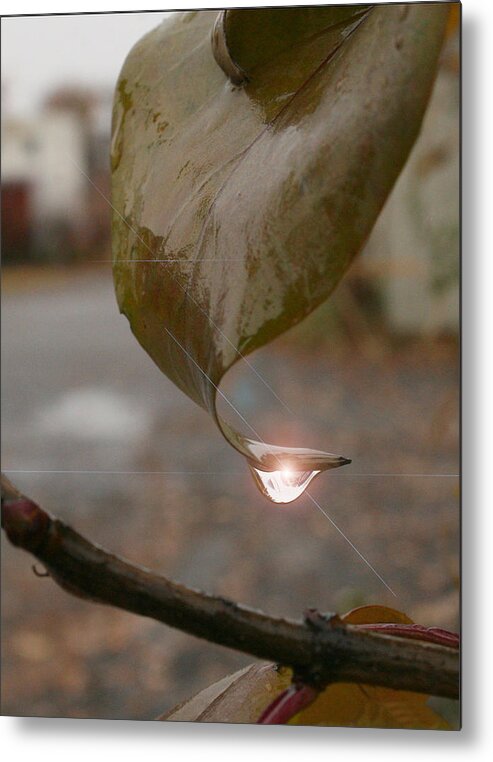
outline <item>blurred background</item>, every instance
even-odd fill
[[[459,592],[459,29],[455,15],[451,20],[437,81],[420,137],[362,255],[330,300],[299,326],[249,359],[292,412],[283,408],[242,362],[225,378],[224,391],[267,441],[305,445],[348,455],[353,464],[315,480],[310,492],[395,593],[395,598],[335,528],[305,497],[287,506],[271,505],[259,494],[243,462],[222,439],[211,420],[163,376],[134,339],[114,297],[110,261],[109,148],[112,90],[127,51],[142,35],[166,18],[166,13],[2,19],[2,469],[21,490],[93,540],[128,558],[180,581],[277,614],[298,617],[307,606],[343,612],[363,603],[382,603],[401,609],[422,624],[457,629]],[[252,659],[198,640],[148,620],[74,598],[32,571],[32,559],[2,539],[2,713],[17,715],[150,719]]]

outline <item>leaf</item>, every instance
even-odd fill
[[[304,725],[417,729],[440,730],[450,729],[445,720],[427,705],[428,696],[421,694],[363,685],[351,684],[335,684],[328,687],[311,706],[298,714],[289,724]]]
[[[286,463],[307,475],[350,462],[329,453],[267,445],[245,421],[254,439],[238,433],[216,413],[216,398],[222,377],[233,364],[297,323],[329,296],[368,236],[416,138],[429,95],[448,11],[445,3],[286,9],[250,9],[180,13],[144,37],[132,50],[123,67],[115,95],[112,138],[114,279],[118,302],[138,340],[166,375],[212,416],[228,441],[263,473],[277,470]],[[222,69],[235,68],[246,84],[236,88]]]
[[[395,609],[386,606],[374,605],[364,605],[351,610],[341,617],[345,623],[354,625],[365,624],[377,624],[390,623],[413,624],[413,621],[405,614]]]
[[[253,664],[214,684],[159,718],[160,720],[206,722],[249,723],[254,724],[264,708],[276,695],[289,686],[292,673],[287,669],[278,670],[272,665],[261,665]]]
[[[460,638],[458,634],[436,627],[430,627],[414,624],[410,618],[398,611],[388,607],[380,606],[363,606],[348,612],[342,619],[348,624],[359,625],[363,628],[395,636],[420,640],[424,642],[432,642],[454,648],[460,648]]]
[[[313,703],[290,720],[289,724],[352,727],[430,729],[450,729],[448,723],[427,704],[429,697],[423,694],[365,685],[338,683],[327,687]],[[291,683],[292,671],[286,668],[277,668],[273,665],[258,665],[254,664],[214,684],[160,718],[164,720],[235,723],[256,723],[261,715],[288,689]],[[405,614],[390,608],[381,606],[362,606],[341,617],[344,622],[357,625],[387,623],[413,624]]]

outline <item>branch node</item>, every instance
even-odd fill
[[[15,545],[30,551],[35,551],[39,549],[45,539],[51,524],[51,520],[48,514],[32,501],[26,498],[8,499],[2,498],[2,525],[10,541]]]
[[[344,626],[343,622],[338,614],[333,612],[326,612],[324,613],[315,608],[306,608],[303,613],[303,619],[305,623],[310,629],[316,633],[330,629]]]

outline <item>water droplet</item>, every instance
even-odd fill
[[[273,502],[282,504],[289,503],[295,500],[303,493],[315,476],[322,472],[320,470],[304,471],[296,471],[288,467],[284,467],[275,471],[263,471],[251,465],[250,469],[261,492]]]
[[[351,460],[345,457],[318,450],[280,446],[248,438],[232,429],[223,419],[218,417],[220,427],[225,437],[246,459],[259,491],[274,503],[289,503],[295,500],[303,493],[314,478],[322,472],[349,464]]]

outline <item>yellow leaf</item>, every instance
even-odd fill
[[[428,696],[421,694],[363,685],[341,683],[329,686],[314,703],[291,720],[289,724],[302,725],[421,729],[450,729],[449,724],[427,705]]]
[[[347,624],[369,624],[392,623],[413,624],[413,621],[405,614],[389,607],[376,605],[367,605],[353,609],[340,618]]]

